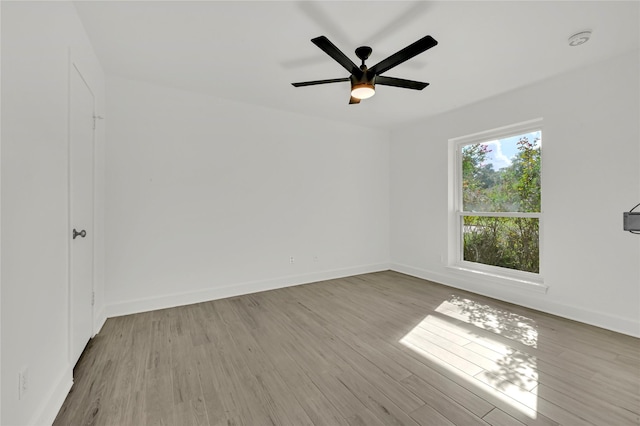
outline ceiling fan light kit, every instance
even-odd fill
[[[356,55],[362,62],[360,68],[341,51],[325,36],[320,36],[310,40],[352,74],[349,77],[293,83],[293,87],[299,87],[347,81],[351,81],[351,95],[349,104],[359,104],[360,100],[372,97],[375,93],[375,85],[378,84],[416,90],[423,90],[429,83],[415,81],[383,76],[381,74],[398,65],[435,46],[439,43],[429,35],[428,35],[392,55],[370,68],[366,66],[365,62],[372,52],[372,48],[368,46],[358,47],[355,51]]]
[[[371,97],[375,94],[375,85],[368,83],[360,83],[352,86],[351,95],[356,98],[361,100],[363,99],[367,99]]]

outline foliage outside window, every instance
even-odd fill
[[[536,274],[540,272],[541,167],[541,130],[528,129],[499,139],[458,143],[457,163],[459,172],[457,213],[459,221],[458,238],[460,242],[460,261]]]

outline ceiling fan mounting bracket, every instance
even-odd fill
[[[355,52],[357,57],[362,60],[362,64],[364,65],[365,60],[368,59],[372,52],[372,48],[368,46],[361,46],[357,48],[356,48]]]

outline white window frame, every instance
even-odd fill
[[[451,168],[450,203],[448,266],[464,271],[478,273],[490,277],[503,278],[521,284],[532,284],[539,287],[543,282],[543,198],[541,193],[541,211],[534,213],[508,212],[466,212],[462,210],[463,205],[462,182],[462,146],[472,145],[543,130],[542,118],[532,120],[460,137],[449,139]],[[536,218],[539,222],[539,257],[540,261],[538,273],[529,272],[472,262],[463,260],[463,220],[465,216],[506,217],[513,217]],[[541,182],[544,165],[541,160]]]

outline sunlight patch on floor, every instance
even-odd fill
[[[527,317],[497,308],[493,306],[482,304],[473,300],[456,296],[452,296],[449,301],[445,301],[435,309],[436,311],[486,330],[503,336],[510,339],[515,340],[528,346],[537,347],[538,335],[535,321]]]
[[[538,375],[536,357],[510,346],[501,338],[492,339],[484,330],[531,347],[537,347],[537,332],[535,320],[468,299],[453,296],[439,306],[434,314],[426,316],[422,321],[401,339],[400,343],[425,359],[441,367],[472,385],[466,387],[480,396],[487,395],[489,402],[496,399],[505,403],[531,418],[536,418]]]

